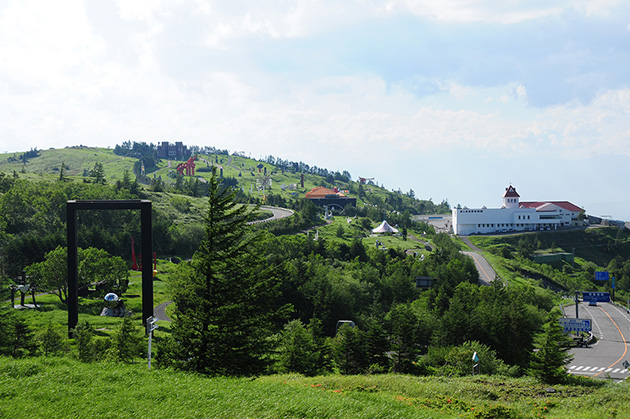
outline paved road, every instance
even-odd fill
[[[621,381],[629,376],[628,369],[624,368],[623,364],[627,359],[630,363],[627,338],[630,338],[630,315],[623,309],[609,303],[598,303],[598,306],[590,306],[582,302],[578,306],[579,318],[591,318],[592,332],[598,339],[596,343],[585,348],[575,348],[570,351],[575,356],[568,368],[570,373],[600,378],[607,378],[617,381]],[[575,305],[565,307],[566,317],[575,318]]]
[[[292,210],[278,207],[266,206],[261,206],[261,210],[262,209],[268,210],[272,212],[272,217],[262,220],[257,220],[247,224],[253,224],[272,221],[275,220],[292,216],[295,212]]]
[[[494,281],[496,277],[496,273],[490,264],[485,258],[482,254],[482,250],[474,245],[467,237],[462,236],[461,238],[464,243],[470,247],[472,251],[462,251],[461,253],[474,259],[474,261],[476,266],[479,273],[479,282],[484,285],[490,285]]]
[[[461,253],[474,259],[474,261],[476,266],[479,273],[479,282],[483,285],[489,285],[495,280],[496,274],[494,270],[487,260],[480,253],[464,251]]]
[[[170,322],[172,321],[170,317],[166,314],[166,307],[172,303],[172,301],[168,301],[159,305],[154,308],[154,315],[158,320]]]

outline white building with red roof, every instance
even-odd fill
[[[551,201],[521,202],[519,195],[511,184],[502,195],[503,207],[490,209],[483,207],[478,209],[456,208],[452,209],[452,223],[453,233],[459,235],[484,234],[490,234],[507,232],[555,230],[584,224],[577,218],[583,209],[567,201]]]

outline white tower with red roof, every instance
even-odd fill
[[[509,209],[519,209],[519,201],[520,195],[517,193],[515,188],[511,184],[505,191],[502,197],[503,199],[503,207]]]

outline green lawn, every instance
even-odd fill
[[[363,243],[366,248],[375,247],[377,240],[384,245],[387,250],[391,248],[404,251],[411,250],[419,255],[431,253],[425,247],[424,242],[431,242],[430,238],[423,237],[422,233],[410,230],[408,239],[404,240],[401,234],[374,234],[369,230],[363,229],[359,224],[358,219],[341,216],[333,216],[329,224],[314,229],[309,233],[310,237],[315,237],[315,231],[319,230],[318,238],[334,242],[350,244],[357,239]],[[422,241],[411,240],[411,235]],[[371,228],[377,227],[377,223],[372,223]],[[340,228],[343,232],[340,237]]]
[[[37,417],[60,418],[74,417],[107,418],[321,418],[551,418],[602,418],[623,417],[630,408],[630,396],[626,384],[603,383],[601,387],[555,386],[553,393],[530,379],[508,379],[484,376],[459,378],[431,377],[417,377],[395,374],[347,376],[335,375],[306,378],[298,375],[277,375],[254,378],[212,378],[168,370],[148,369],[144,362],[130,365],[107,363],[83,364],[68,358],[37,358],[18,360],[0,357],[0,418]]]
[[[22,309],[22,313],[33,330],[44,330],[50,322],[61,332],[65,335],[67,333],[68,317],[66,305],[61,303],[60,299],[55,294],[37,295],[36,299],[39,309]],[[121,318],[107,317],[101,317],[100,313],[104,306],[102,299],[98,298],[91,299],[79,297],[79,322],[88,321],[100,335],[109,335],[121,325]],[[133,312],[132,319],[138,328],[143,328],[142,321],[142,285],[141,272],[135,271],[130,271],[130,278],[129,289],[122,297],[125,303],[125,307]],[[169,262],[158,260],[158,273],[153,282],[153,290],[154,306],[169,300],[166,282],[169,274],[176,265]],[[168,328],[162,328],[166,322],[159,322],[160,328],[158,333],[164,333]],[[32,304],[32,299],[30,295],[25,298],[25,303]],[[19,293],[14,301],[19,304]]]

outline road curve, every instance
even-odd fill
[[[496,277],[496,273],[490,264],[485,258],[482,254],[482,250],[474,245],[469,239],[468,237],[460,237],[465,244],[470,247],[471,251],[462,251],[461,253],[467,256],[472,258],[476,266],[479,273],[479,282],[483,285],[490,285],[494,281]]]
[[[598,303],[598,306],[591,306],[583,302],[578,305],[579,319],[591,319],[592,332],[597,339],[596,343],[587,347],[576,347],[571,350],[574,358],[567,368],[572,374],[611,379],[617,381],[625,380],[629,375],[628,369],[624,366],[624,362],[629,361],[628,344],[630,321],[630,316],[626,310],[610,303]],[[575,306],[571,305],[564,308],[568,318],[575,318]]]
[[[247,223],[250,224],[254,224],[272,221],[280,219],[289,217],[293,215],[295,211],[288,209],[279,207],[267,206],[262,206],[259,208],[267,210],[272,212],[272,217],[261,220],[258,220]]]
[[[167,302],[160,304],[154,308],[154,315],[158,320],[170,322],[173,320],[166,314],[166,307],[172,303],[172,301],[167,301]]]

